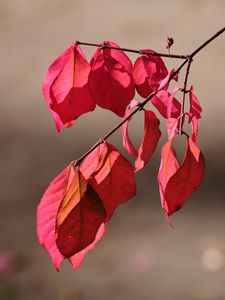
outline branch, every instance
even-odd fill
[[[187,66],[184,83],[183,87],[184,97],[183,95],[182,111],[183,111],[181,115],[183,119],[184,106],[186,89],[188,76],[190,68],[190,66],[194,56],[198,53],[216,38],[220,35],[225,31],[225,27],[224,27],[206,41],[202,44],[189,55],[187,56],[183,56],[182,58],[185,58],[184,62],[178,67],[176,71],[171,74],[169,79],[168,82],[170,82],[183,68],[187,63]],[[135,110],[128,116],[125,118],[101,139],[91,148],[82,156],[77,160],[75,161],[74,166],[79,166],[83,159],[85,158],[95,149],[102,143],[106,140],[116,131],[127,121],[134,115],[139,111],[143,109],[146,104],[155,96],[156,96],[159,91],[163,89],[161,88],[155,91],[148,96],[143,102],[139,104]],[[140,51],[124,48],[108,47],[110,46],[88,43],[76,42],[79,44],[93,46],[102,47],[131,52],[138,53],[144,53]],[[150,54],[153,55],[163,56],[164,55],[155,52]],[[182,123],[182,119],[180,123],[181,125]],[[181,58],[181,56],[177,57]],[[182,126],[180,129],[182,130]],[[168,56],[170,55],[165,55]]]
[[[188,57],[185,55],[167,54],[163,53],[159,53],[154,51],[155,52],[150,53],[146,51],[140,50],[131,49],[127,48],[124,48],[112,46],[107,45],[103,43],[101,44],[94,43],[90,43],[78,41],[76,41],[77,44],[82,45],[97,47],[104,49],[104,48],[116,50],[120,50],[121,51],[135,53],[143,55],[142,54],[153,56],[158,56],[172,58],[181,59],[185,59]]]

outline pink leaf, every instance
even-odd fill
[[[75,44],[69,48],[54,61],[50,66],[43,82],[43,93],[47,102],[56,124],[58,131],[60,131],[63,126],[68,127],[72,126],[74,122],[78,117],[87,112],[95,110],[95,104],[90,93],[88,85],[88,78],[90,71],[90,67],[79,45]]]
[[[124,52],[117,50],[109,49],[104,47],[102,48],[98,48],[93,57],[91,61],[91,71],[89,77],[89,84],[95,103],[101,107],[110,110],[118,115],[118,116],[123,117],[127,106],[133,98],[135,93],[134,85],[132,75],[132,64],[131,62]],[[119,47],[118,45],[112,42],[108,41],[103,43],[106,45]]]

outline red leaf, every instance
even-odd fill
[[[200,119],[201,118],[201,114],[202,110],[200,103],[197,97],[195,96],[193,87],[192,85],[189,92],[190,102],[190,113],[194,115],[197,119]]]
[[[162,206],[166,213],[167,217],[168,217],[175,212],[181,208],[186,200],[193,192],[197,190],[202,180],[204,174],[205,166],[204,158],[201,152],[195,143],[190,139],[192,138],[187,137],[187,147],[183,163],[179,167],[172,146],[172,140],[168,141],[163,147],[162,152],[161,164],[158,177],[160,189],[161,196]]]
[[[154,96],[151,100],[152,104],[156,107],[159,112],[164,118],[168,118],[168,106],[170,102],[170,97],[172,97],[171,108],[171,117],[174,118],[178,118],[180,115],[181,110],[181,106],[178,100],[172,95],[168,92],[164,90],[162,90],[158,92],[156,96]]]
[[[96,192],[99,196],[103,204],[106,211],[106,222],[110,219],[113,213],[117,206],[128,201],[130,198],[134,197],[136,193],[136,189],[133,166],[125,159],[117,149],[110,144],[104,143],[107,154],[105,158],[104,162],[99,170],[94,174],[90,177],[89,182],[92,187]]]
[[[103,108],[110,110],[118,115],[118,116],[123,117],[127,106],[133,98],[135,93],[134,85],[132,75],[132,64],[131,62],[124,52],[117,50],[109,49],[102,47],[104,48],[98,48],[93,57],[91,61],[91,71],[89,77],[89,84],[91,91],[93,97],[96,104]],[[118,47],[118,45],[112,42],[108,41],[103,43],[106,45]]]
[[[43,93],[53,116],[58,131],[60,131],[63,126],[70,127],[78,117],[87,112],[95,110],[95,104],[90,93],[88,85],[88,78],[90,71],[90,67],[79,45],[74,44],[58,57],[50,66],[43,82]]]
[[[189,92],[190,106],[190,112],[185,114],[188,115],[189,119],[189,122],[191,122],[192,128],[192,140],[195,142],[197,140],[198,130],[198,121],[201,117],[202,108],[198,99],[194,94],[193,86],[192,85]]]
[[[95,241],[84,249],[82,250],[78,253],[69,258],[69,262],[70,261],[72,265],[74,270],[77,269],[83,260],[86,253],[94,248],[97,242],[101,239],[105,232],[105,226],[103,223],[99,228],[95,238]]]
[[[156,148],[160,137],[161,136],[161,132],[159,128],[160,122],[158,118],[156,116],[153,111],[144,110],[145,119],[144,126],[144,134],[140,147],[139,147],[137,160],[135,162],[135,172],[139,171],[141,169],[145,166],[152,156],[155,151]]]
[[[95,237],[101,224],[105,222],[106,213],[101,200],[96,193],[82,176],[80,172],[78,171],[66,195],[61,204],[57,217],[57,237],[56,244],[61,253],[64,257],[68,258],[79,252],[87,247],[95,241]]]
[[[129,120],[123,124],[122,129],[123,145],[127,152],[132,155],[137,156],[137,158],[135,162],[135,172],[136,172],[142,169],[147,163],[150,159],[153,154],[154,153],[158,143],[158,141],[161,135],[161,133],[159,129],[159,125],[160,123],[158,119],[155,114],[151,111],[145,110],[144,108],[144,119],[145,117],[144,126],[144,135],[140,146],[138,150],[138,151],[135,149],[129,137],[128,132],[128,126]],[[128,110],[127,115],[131,112]]]
[[[161,162],[158,175],[159,189],[160,190],[161,202],[163,208],[166,212],[168,209],[167,204],[164,198],[164,192],[169,179],[170,179],[177,170],[179,167],[178,161],[177,161],[175,152],[172,146],[172,140],[170,140],[163,146],[161,156]]]
[[[74,196],[73,190],[71,187],[72,182],[74,182],[75,174],[73,167],[73,162],[71,162],[69,166],[54,179],[46,190],[44,194],[38,207],[37,214],[37,231],[39,239],[40,244],[44,246],[49,253],[52,259],[56,269],[59,270],[60,263],[66,258],[61,254],[56,244],[57,235],[56,226],[56,219],[59,211],[58,221],[63,224],[64,220],[67,220],[67,216],[72,212],[73,213],[73,209],[76,204],[76,197],[68,197],[70,196]],[[103,235],[105,231],[103,223],[99,228],[93,240],[93,238],[90,240],[91,244],[88,244],[86,248],[83,249],[79,252],[69,258],[75,270],[78,267],[82,261],[86,252],[90,251],[94,247],[96,243]],[[79,205],[83,208],[87,204],[83,203]],[[86,185],[85,181],[83,181],[83,185]],[[94,197],[94,203],[97,197]],[[61,213],[60,211],[61,206]]]
[[[55,233],[56,216],[62,200],[65,194],[69,187],[74,176],[74,171],[72,166],[73,162],[54,179],[46,190],[42,198],[37,210],[37,232],[39,239],[40,244],[44,246],[49,253],[51,257],[56,269],[59,270],[60,263],[63,261],[64,257],[59,251],[56,245],[56,231]]]
[[[121,128],[122,130],[123,147],[126,149],[129,154],[133,156],[137,156],[138,154],[138,152],[134,147],[129,137],[128,130],[128,125],[131,118],[130,118],[123,124]],[[138,103],[137,101],[133,100],[132,101],[130,105],[129,104],[129,108],[126,112],[125,117],[126,118],[131,114],[132,108],[134,108]]]
[[[133,73],[136,89],[140,96],[146,98],[154,91],[158,89],[159,86],[161,81],[167,76],[168,72],[166,67],[163,61],[159,56],[155,56],[144,54],[141,55],[143,56],[138,57],[134,64]],[[143,51],[151,53],[155,52],[155,51],[148,49],[144,49],[146,50],[141,50]]]

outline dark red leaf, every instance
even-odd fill
[[[63,203],[62,201],[61,206],[59,212],[57,216],[57,237],[56,242],[57,246],[61,253],[64,257],[68,258],[81,251],[87,247],[95,241],[95,238],[100,226],[105,221],[106,213],[101,200],[96,193],[86,181],[78,170],[77,174],[78,180],[74,180],[76,181],[71,184],[71,189],[76,189],[71,193],[68,191],[67,195],[70,194],[66,206],[62,207]],[[59,214],[62,212],[63,216]]]
[[[103,108],[110,110],[118,115],[118,116],[123,117],[127,106],[134,97],[135,91],[132,75],[132,64],[126,54],[122,51],[110,49],[104,48],[98,48],[93,57],[91,61],[91,71],[89,77],[89,84],[91,91],[93,97],[96,104]],[[103,43],[106,45],[118,47],[118,45],[112,42],[108,41]]]

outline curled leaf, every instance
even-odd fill
[[[133,98],[135,93],[134,83],[132,76],[132,64],[130,60],[124,52],[117,50],[105,48],[98,48],[93,57],[91,61],[91,71],[89,77],[89,84],[91,91],[93,97],[96,104],[103,108],[110,110],[119,116],[123,118],[127,106]],[[118,45],[109,41],[107,41],[102,44],[105,45],[119,47]]]
[[[155,151],[156,148],[160,137],[161,136],[161,132],[159,128],[160,123],[154,112],[147,110],[143,109],[144,113],[144,133],[142,141],[140,146],[138,150],[135,149],[129,137],[128,132],[128,126],[129,120],[123,124],[122,129],[123,146],[127,151],[128,153],[137,157],[136,161],[135,162],[135,172],[136,172],[140,170],[145,166],[152,156]],[[129,114],[129,109],[128,112]]]

